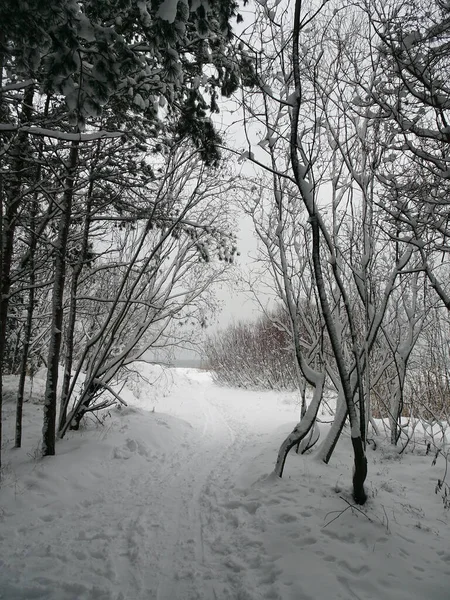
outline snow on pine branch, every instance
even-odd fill
[[[33,135],[65,141],[78,141],[82,142],[95,141],[101,139],[114,138],[118,138],[125,134],[119,131],[111,132],[102,130],[89,133],[71,133],[38,127],[24,126],[17,126],[6,123],[0,123],[0,132],[23,132]]]
[[[0,88],[0,94],[2,94],[9,91],[14,91],[23,89],[31,86],[35,84],[35,81],[32,79],[28,79],[26,80],[8,84],[1,87]]]

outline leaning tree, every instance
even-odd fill
[[[64,317],[63,301],[67,276],[67,254],[75,220],[80,219],[79,190],[85,189],[86,149],[102,140],[131,140],[141,144],[142,160],[146,161],[145,145],[162,133],[176,139],[191,139],[203,161],[211,165],[219,161],[218,138],[209,114],[217,109],[218,94],[231,94],[239,85],[239,66],[232,57],[232,23],[239,18],[238,3],[233,0],[201,2],[102,2],[65,0],[58,3],[7,1],[0,6],[0,128],[3,166],[0,176],[1,289],[0,328],[0,372],[4,371],[5,337],[12,294],[11,279],[18,228],[24,215],[32,215],[31,206],[37,189],[44,206],[43,214],[34,216],[38,243],[46,240],[45,221],[47,213],[53,215],[56,232],[51,242],[53,271],[51,321],[47,361],[48,371],[44,410],[44,454],[54,454],[57,385]],[[49,174],[54,184],[49,191],[46,185]],[[31,253],[34,241],[29,237]]]

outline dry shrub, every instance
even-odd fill
[[[255,322],[241,322],[230,325],[225,329],[208,338],[204,348],[208,368],[213,372],[215,380],[223,385],[253,389],[261,389],[294,390],[297,386],[296,364],[291,337],[285,314],[280,309],[271,314],[260,318]]]
[[[405,399],[405,407],[409,407],[415,415],[427,420],[442,419],[450,416],[450,383],[446,371],[434,369],[432,370],[425,368],[411,374],[406,388]]]

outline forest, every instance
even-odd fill
[[[57,440],[81,426],[85,417],[124,403],[120,390],[133,365],[150,350],[199,344],[217,304],[213,285],[233,278],[239,270],[237,228],[240,213],[250,217],[259,243],[251,288],[257,296],[257,280],[264,280],[278,308],[263,311],[259,321],[210,335],[203,348],[217,381],[231,386],[297,390],[302,398],[299,422],[280,447],[274,471],[281,477],[290,449],[309,450],[318,439],[317,420],[326,393],[332,390],[337,400],[332,422],[317,452],[327,464],[348,421],[353,452],[353,499],[358,506],[367,502],[368,448],[383,434],[401,455],[412,441],[417,427],[429,430],[429,451],[448,458],[450,305],[449,268],[450,97],[449,78],[450,3],[445,0],[363,0],[355,2],[195,0],[62,0],[52,3],[35,0],[6,0],[0,4],[0,300],[0,416],[2,412],[3,378],[17,377],[14,446],[20,448],[26,381],[45,368],[41,455],[57,454]],[[221,114],[232,113],[234,124],[220,128]],[[439,489],[445,501],[450,487],[444,478]],[[237,125],[240,136],[228,135]]]

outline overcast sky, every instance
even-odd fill
[[[225,304],[214,328],[223,327],[234,321],[255,319],[261,312],[261,308],[251,292],[247,288],[244,281],[250,277],[254,278],[256,268],[254,262],[257,255],[258,244],[251,218],[236,206],[237,216],[237,223],[238,251],[240,255],[236,260],[236,275],[243,274],[243,280],[238,283],[234,282],[229,286],[217,287],[217,296]],[[226,145],[236,151],[241,152],[249,149],[242,123],[242,115],[237,104],[230,100],[222,100],[219,114],[213,115],[216,126],[223,136]],[[230,155],[224,159],[232,161],[236,174],[240,174],[254,177],[259,172],[249,160],[239,160],[238,155]],[[261,286],[258,293],[259,301],[265,307],[270,301]],[[256,151],[261,149],[256,147]]]
[[[206,335],[224,328],[231,323],[241,321],[253,320],[262,314],[262,310],[273,304],[273,295],[267,293],[264,282],[260,282],[257,301],[245,281],[249,279],[256,279],[257,269],[254,261],[258,253],[258,244],[252,221],[242,210],[236,207],[238,250],[240,254],[236,259],[232,280],[229,285],[223,284],[214,286],[215,293],[222,305],[221,311],[216,314],[211,320],[211,324],[206,330]],[[226,145],[236,151],[241,152],[248,150],[248,143],[244,133],[241,113],[238,104],[232,100],[222,99],[219,103],[221,113],[212,115],[217,129],[223,136]],[[251,176],[257,176],[258,172],[257,168],[248,160],[238,160],[238,156],[230,156],[223,159],[232,161],[236,174]],[[251,147],[260,161],[265,162],[264,151],[256,145],[259,139],[257,133],[252,131],[255,145]],[[193,356],[190,352],[178,351],[176,356],[185,357]],[[253,11],[245,15],[245,20],[247,25]]]

